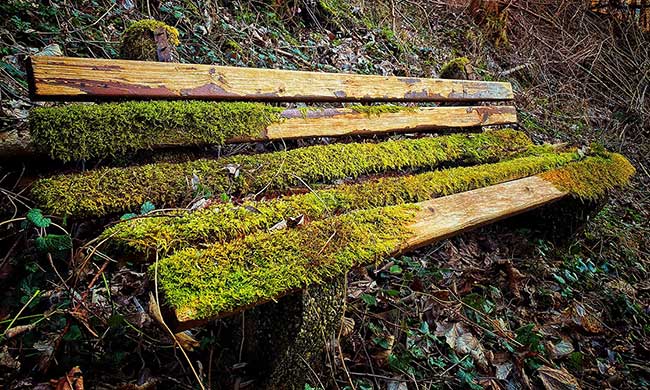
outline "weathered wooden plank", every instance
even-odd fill
[[[410,110],[404,110],[392,113],[370,114],[350,109],[330,109],[302,111],[294,109],[284,111],[281,115],[286,120],[269,125],[264,134],[261,134],[260,139],[287,139],[309,137],[327,137],[388,132],[411,132],[428,131],[446,128],[459,128],[517,123],[517,113],[515,107],[509,106],[476,106],[474,107],[426,107]],[[230,140],[234,142],[239,140]]]
[[[409,226],[413,234],[398,251],[405,252],[460,233],[530,210],[563,198],[567,193],[558,189],[551,183],[537,176],[526,178],[435,199],[419,203],[420,209],[416,217],[416,221]]]
[[[408,226],[412,233],[394,252],[395,255],[408,252],[414,249],[511,216],[548,204],[566,197],[568,193],[559,189],[554,185],[538,176],[532,176],[526,178],[421,202],[417,204],[420,210],[416,214],[415,221]],[[189,312],[183,308],[176,308],[177,329],[186,329],[200,325],[208,320],[197,320],[184,314]],[[266,302],[262,301],[252,305],[244,306],[235,311],[221,314],[220,317],[232,315],[245,309]],[[298,290],[293,289],[286,291],[283,295],[289,294]]]
[[[32,56],[28,66],[31,97],[35,100],[80,100],[138,98],[155,99],[199,99],[277,101],[405,101],[423,102],[440,101],[477,101],[510,100],[514,97],[510,83],[476,81],[345,74],[230,67],[206,65],[60,57]]]

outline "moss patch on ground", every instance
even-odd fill
[[[234,102],[170,101],[138,102],[131,102],[96,104],[75,104],[56,107],[35,108],[31,111],[29,120],[32,142],[37,149],[48,154],[51,158],[66,161],[97,159],[108,157],[116,157],[138,150],[149,149],[157,145],[176,145],[223,144],[226,140],[236,138],[259,138],[269,124],[280,121],[280,113],[282,109],[258,103]]]
[[[261,230],[267,230],[279,222],[302,215],[309,221],[322,219],[353,210],[417,202],[525,177],[562,166],[581,157],[577,152],[547,153],[529,156],[491,164],[468,167],[459,167],[407,176],[389,177],[357,184],[341,185],[334,188],[318,190],[308,193],[259,202],[249,201],[237,206],[230,204],[220,204],[193,212],[183,211],[124,221],[106,230],[102,236],[110,237],[114,245],[128,252],[145,253],[149,250],[167,252],[183,247],[228,240]],[[535,154],[540,148],[533,148]]]
[[[344,273],[354,266],[376,263],[396,249],[409,234],[407,226],[413,219],[416,208],[410,204],[369,210],[362,210],[316,222],[292,230],[253,234],[243,238],[211,246],[206,249],[185,249],[159,261],[149,270],[156,274],[167,301],[177,312],[180,319],[206,319],[261,302],[274,299],[289,291],[313,284],[321,283]]]
[[[169,43],[174,46],[178,46],[180,42],[179,39],[179,33],[177,29],[160,21],[149,19],[145,19],[134,22],[124,31],[122,39],[120,55],[122,59],[126,59],[148,61],[157,61],[157,48],[153,34],[158,28],[162,28],[166,30]]]
[[[75,217],[90,217],[135,210],[148,200],[159,207],[171,207],[184,205],[198,195],[227,193],[232,194],[244,194],[266,190],[283,191],[298,185],[321,183],[330,183],[335,180],[381,172],[431,169],[445,163],[466,164],[478,164],[492,162],[510,157],[532,145],[530,139],[522,132],[507,129],[476,134],[458,134],[446,136],[382,142],[321,145],[279,152],[256,155],[242,155],[216,160],[199,160],[183,163],[164,163],[124,168],[106,168],[77,174],[61,175],[36,181],[32,187],[31,194],[37,205],[51,214]]]

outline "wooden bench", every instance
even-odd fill
[[[185,207],[199,186],[209,187],[217,197],[223,191],[241,204],[193,202],[189,209],[138,216],[109,228],[103,237],[115,241],[116,254],[137,253],[143,261],[156,251],[162,258],[152,267],[174,313],[176,330],[190,328],[344,275],[352,267],[365,265],[570,196],[586,199],[601,197],[610,189],[624,185],[635,171],[623,157],[605,152],[532,145],[526,136],[515,130],[462,134],[374,143],[351,143],[309,147],[260,155],[154,166],[110,168],[43,179],[35,183],[32,193],[41,209],[79,219],[134,212],[140,204],[150,200],[157,208]],[[230,143],[299,138],[388,133],[416,133],[517,123],[515,108],[507,104],[514,98],[510,83],[321,73],[199,65],[55,57],[32,57],[30,67],[30,90],[33,100],[80,101],[119,101],[101,104],[128,117],[128,121],[153,120],[145,115],[127,116],[144,108],[120,100],[217,100],[222,101],[332,103],[357,102],[438,103],[433,107],[369,106],[282,108],[249,133],[175,136],[177,144]],[[92,137],[80,139],[56,115],[73,109],[76,120],[94,123],[96,112],[85,117],[83,106],[62,106],[40,115],[40,120],[57,124],[47,129],[48,137],[35,137],[52,157],[67,160],[77,157],[102,158],[105,151],[92,145]],[[214,108],[200,105],[186,121],[220,119],[205,113]],[[133,151],[155,147],[158,141],[133,141]],[[241,106],[238,115],[246,116],[249,109],[259,113],[260,105]],[[162,104],[155,113],[174,113],[177,107]],[[331,187],[325,186],[351,177],[363,180]],[[393,177],[367,180],[369,176],[387,174]],[[66,142],[79,150],[67,155]],[[149,135],[133,134],[130,140],[139,140]],[[274,193],[273,199],[264,199],[265,191]],[[241,197],[252,192],[255,199]],[[358,157],[346,159],[347,152]]]

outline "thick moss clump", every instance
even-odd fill
[[[353,210],[417,202],[525,177],[562,166],[581,157],[575,152],[547,153],[536,156],[523,157],[497,163],[470,167],[460,167],[408,176],[382,178],[378,180],[364,183],[338,186],[334,188],[260,202],[249,201],[237,206],[222,204],[194,212],[181,212],[125,221],[105,231],[102,236],[110,237],[115,244],[129,252],[145,253],[149,249],[166,252],[185,246],[228,240],[243,235],[270,228],[278,222],[302,215],[308,220],[317,220]]]
[[[256,155],[244,155],[215,160],[200,160],[176,164],[164,163],[125,168],[106,168],[79,174],[63,175],[39,180],[33,184],[31,194],[37,205],[51,214],[78,217],[88,217],[136,210],[144,201],[149,201],[160,207],[184,205],[198,194],[247,193],[268,190],[282,191],[297,185],[331,182],[335,180],[375,173],[402,170],[432,169],[444,163],[475,164],[497,161],[511,156],[526,149],[532,143],[524,133],[512,130],[500,130],[478,134],[460,134],[438,137],[382,142],[321,145],[279,152]]]
[[[166,30],[168,41],[172,46],[179,46],[179,33],[177,29],[166,24],[160,21],[149,19],[135,21],[124,31],[121,44],[120,53],[121,58],[125,59],[147,61],[157,61],[157,47],[154,38],[154,33],[157,29],[162,28]]]
[[[466,66],[470,64],[470,60],[466,57],[457,57],[444,64],[441,69],[439,74],[440,78],[453,79],[467,79],[467,73]]]
[[[604,153],[597,156],[587,158],[582,161],[567,165],[566,167],[544,173],[539,176],[551,182],[560,189],[569,192],[572,196],[584,200],[597,200],[604,197],[611,190],[622,187],[628,184],[631,177],[635,172],[635,169],[626,158],[619,154],[615,153]]]
[[[241,239],[211,246],[206,249],[185,249],[159,261],[157,265],[150,268],[152,272],[157,268],[159,282],[169,304],[176,309],[178,317],[184,319],[206,319],[264,301],[279,297],[288,291],[323,282],[338,276],[355,266],[377,262],[395,250],[409,234],[408,225],[413,219],[416,209],[412,204],[358,211],[309,224],[295,229],[250,235]]]
[[[174,145],[223,144],[226,139],[259,137],[270,123],[280,121],[280,108],[257,103],[235,102],[169,101],[137,102],[108,103],[92,105],[82,104],[75,104],[56,107],[36,108],[31,111],[29,121],[33,146],[55,159],[64,161],[96,159],[121,156],[129,152],[151,148],[157,145]]]

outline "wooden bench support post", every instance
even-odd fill
[[[313,286],[303,291],[282,298],[277,301],[258,306],[245,312],[245,359],[249,364],[250,372],[255,374],[257,380],[253,386],[257,389],[304,389],[305,383],[316,384],[320,382],[326,385],[327,378],[331,377],[326,366],[325,346],[337,336],[343,316],[346,290],[345,274],[338,279],[323,285]]]

